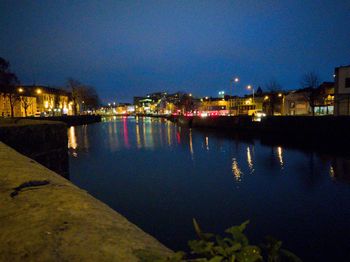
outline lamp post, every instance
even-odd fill
[[[253,104],[254,102],[254,88],[250,85],[248,85],[247,88],[248,90],[252,90],[253,100]]]
[[[237,77],[233,77],[232,79],[231,77],[230,83],[232,91],[231,104],[231,111],[233,107],[233,99],[234,89],[236,88],[236,84],[239,82],[239,78]]]
[[[281,115],[284,115],[284,111],[286,111],[284,109],[285,97],[283,93],[279,93],[278,96],[280,98],[282,98],[281,109]]]

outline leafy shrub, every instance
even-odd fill
[[[171,257],[157,261],[170,261],[175,262],[179,261],[208,262],[259,262],[263,261],[270,262],[301,262],[301,259],[291,252],[281,248],[282,242],[271,237],[267,237],[265,243],[260,246],[250,244],[248,239],[244,232],[250,221],[246,221],[240,225],[231,227],[225,230],[226,236],[223,237],[209,233],[204,233],[201,229],[197,221],[193,219],[194,228],[199,238],[198,240],[192,240],[188,243],[192,253],[189,256],[182,252],[177,252]]]

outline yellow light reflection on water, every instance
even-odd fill
[[[334,169],[332,165],[330,165],[329,172],[329,174],[331,178],[335,178],[335,173]]]
[[[190,152],[193,158],[194,151],[193,151],[192,136],[192,129],[190,129],[189,132],[189,140]]]
[[[282,147],[277,147],[277,156],[280,164],[283,169],[284,164],[283,157],[283,151]]]
[[[73,126],[72,125],[69,129],[68,136],[68,148],[76,149],[77,148],[77,144],[75,131],[75,127]]]
[[[238,165],[238,163],[235,157],[234,159],[233,157],[232,162],[232,170],[235,180],[239,182],[241,181],[241,178],[243,174],[240,169]]]
[[[207,136],[206,135],[205,140],[206,150],[210,151],[209,150],[209,140]]]
[[[170,121],[168,121],[167,124],[167,134],[168,146],[171,146],[172,142],[171,144],[171,134]]]
[[[140,130],[138,122],[135,124],[136,132],[136,138],[137,148],[141,148],[142,147],[140,135]]]
[[[247,148],[247,161],[251,174],[254,170],[253,169],[253,162],[251,152],[249,146]]]

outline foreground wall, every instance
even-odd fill
[[[67,139],[67,125],[61,122],[23,119],[21,118],[15,119],[8,118],[4,119],[0,119],[0,141],[1,141],[15,149],[21,153],[37,161],[47,167],[63,176],[68,177],[69,163],[68,165]]]
[[[12,149],[0,142],[0,261],[139,261],[140,257],[167,256],[171,251],[106,205],[97,200],[62,177]]]

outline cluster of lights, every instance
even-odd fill
[[[185,111],[184,116],[190,117],[195,116],[205,117],[210,116],[227,116],[228,114],[228,110],[215,110],[211,111],[196,111],[186,112]],[[172,114],[174,115],[178,115],[181,113],[179,112],[175,113]]]

